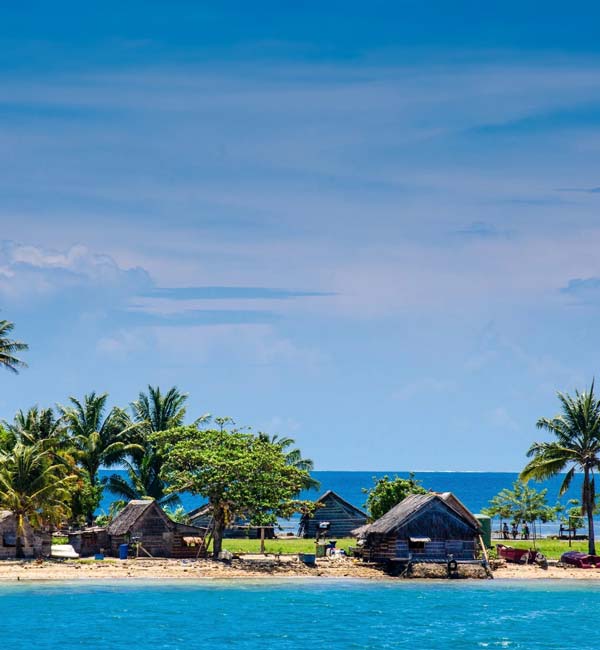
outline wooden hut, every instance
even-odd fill
[[[17,523],[16,516],[10,511],[0,510],[0,559],[14,559],[16,555]],[[49,556],[51,549],[51,539],[49,534],[35,531],[27,520],[24,521],[24,535],[22,536],[23,554],[25,558],[31,558],[45,556]]]
[[[239,515],[230,526],[226,527],[224,534],[224,538],[231,539],[236,539],[245,538],[256,539],[260,538],[260,528],[250,525],[249,520]],[[188,518],[191,524],[202,529],[208,529],[212,524],[212,508],[208,503],[193,510],[188,513]],[[264,536],[267,539],[272,539],[276,536],[274,526],[264,526],[265,533]]]
[[[332,490],[328,490],[316,501],[317,507],[312,516],[303,516],[300,523],[299,536],[307,538],[315,538],[322,524],[329,524],[326,533],[328,537],[341,538],[350,536],[353,530],[367,523],[367,514],[344,499]]]
[[[375,562],[394,561],[426,561],[430,562],[445,561],[451,558],[458,561],[475,560],[481,529],[476,518],[453,494],[447,492],[410,495],[379,519],[353,532],[363,540],[363,554],[365,558]]]
[[[68,541],[76,553],[83,557],[89,556],[110,551],[110,541],[106,527],[95,526],[84,529],[68,533]]]
[[[149,554],[153,557],[195,558],[198,551],[198,546],[203,536],[203,531],[197,527],[182,524],[172,521],[154,500],[132,500],[120,512],[107,528],[111,554],[117,556],[119,545],[125,543],[138,543],[142,549],[141,555]]]

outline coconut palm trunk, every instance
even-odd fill
[[[593,516],[595,507],[595,489],[593,476],[590,478],[591,471],[589,467],[585,467],[584,472],[584,477],[582,491],[582,502],[587,517],[588,527],[588,551],[590,555],[595,555],[595,529]]]
[[[23,514],[19,513],[16,518],[16,522],[17,524],[16,529],[15,554],[17,559],[22,559],[25,557],[23,539],[25,535],[24,524],[24,518]]]

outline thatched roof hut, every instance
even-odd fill
[[[376,521],[353,531],[356,536],[363,538],[365,548],[370,558],[375,561],[409,559],[416,561],[446,561],[450,555],[457,560],[473,560],[476,553],[478,536],[480,532],[479,523],[472,513],[451,493],[411,494]]]
[[[330,489],[316,500],[317,507],[312,516],[304,515],[301,519],[299,530],[299,535],[308,538],[315,537],[322,524],[329,524],[326,535],[333,538],[340,538],[349,536],[353,530],[367,522],[367,514]]]
[[[199,528],[182,524],[172,521],[154,500],[132,500],[123,508],[111,523],[106,530],[111,554],[117,556],[119,545],[125,543],[138,543],[143,550],[141,554],[148,554],[154,557],[196,557],[200,541],[204,535],[204,531]]]
[[[16,516],[10,511],[4,510],[0,510],[0,559],[12,559],[16,557],[17,525]],[[24,525],[24,534],[22,538],[23,550],[23,554],[25,558],[31,558],[50,555],[51,545],[51,539],[49,534],[34,530],[26,519]]]
[[[260,528],[250,525],[249,520],[242,516],[237,516],[232,524],[225,529],[223,538],[232,539],[248,538],[253,539],[260,538]],[[212,524],[212,506],[207,503],[189,512],[187,516],[191,524],[203,529],[209,529]],[[275,534],[274,526],[264,526],[265,538],[270,539],[274,538]]]

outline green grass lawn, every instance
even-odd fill
[[[281,539],[265,540],[265,552],[272,554],[282,554],[315,553],[315,543],[314,539],[289,539],[283,538]],[[248,539],[223,539],[223,548],[233,553],[260,553],[260,540]],[[348,547],[357,545],[355,538],[344,538],[337,540],[337,548],[343,549],[348,553]]]
[[[512,540],[508,541],[492,540],[492,544],[502,543],[517,548],[536,548],[549,559],[560,559],[561,554],[570,550],[587,552],[588,548],[587,541],[573,541],[570,548],[568,541],[564,540],[546,539],[539,539],[535,541],[531,540]]]

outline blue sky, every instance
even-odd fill
[[[190,417],[209,412],[270,432],[294,436],[319,469],[514,470],[521,468],[539,416],[556,413],[555,391],[585,387],[600,367],[597,330],[600,313],[600,45],[596,31],[600,11],[589,4],[508,3],[491,7],[469,2],[269,3],[144,2],[120,3],[30,3],[28,7],[4,6],[0,23],[0,224],[0,302],[2,316],[16,322],[18,336],[30,342],[29,368],[17,377],[1,376],[0,415],[8,419],[19,408],[56,403],[92,390],[108,391],[114,404],[126,405],[147,384],[176,385],[190,394]]]

